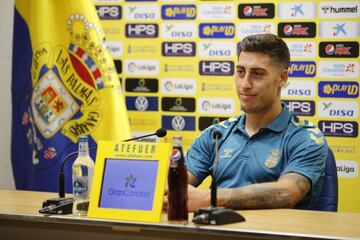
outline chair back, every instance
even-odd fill
[[[337,171],[335,159],[334,155],[331,149],[329,147],[328,149],[328,154],[327,156],[325,165],[326,165],[324,182],[323,183],[323,187],[318,201],[316,205],[314,210],[325,211],[331,211],[335,212],[337,211],[338,203],[338,184]]]

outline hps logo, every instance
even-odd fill
[[[344,98],[357,98],[359,95],[359,84],[356,82],[351,82],[331,81],[321,81],[319,82],[318,93],[320,97]]]
[[[287,105],[288,109],[296,115],[301,116],[314,116],[315,114],[315,102],[313,101],[309,101],[291,100],[283,100],[283,102]]]
[[[158,36],[158,25],[156,24],[127,24],[125,25],[126,37],[129,38],[157,38]]]
[[[120,20],[121,18],[121,6],[104,5],[102,6],[95,6],[98,15],[101,20]]]
[[[292,61],[290,62],[289,71],[289,77],[314,77],[316,74],[316,63],[312,61]]]
[[[318,125],[320,130],[326,135],[324,136],[337,137],[350,137],[354,138],[358,136],[358,123],[354,121],[319,121]]]
[[[196,6],[194,5],[163,5],[162,8],[161,12],[162,14],[162,19],[169,20],[188,20],[195,19],[196,17]]]
[[[173,56],[184,57],[195,56],[196,52],[196,46],[195,42],[163,42],[162,45],[162,55],[165,56]]]
[[[318,106],[319,111],[319,116],[321,117],[325,117],[350,118],[357,118],[358,116],[358,101],[319,101]]]
[[[200,38],[234,38],[235,34],[235,25],[232,23],[201,23],[199,26],[199,32]]]
[[[234,62],[230,61],[200,61],[199,64],[199,74],[202,75],[213,75],[228,76],[232,76],[234,73]]]
[[[135,177],[131,174],[124,179],[125,181],[125,188],[131,187],[129,188],[135,188],[135,183],[137,178]]]

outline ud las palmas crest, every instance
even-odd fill
[[[67,28],[70,40],[68,46],[54,46],[49,42],[41,43],[36,46],[33,52],[32,70],[32,85],[34,86],[31,101],[31,109],[29,118],[32,125],[35,124],[44,139],[50,139],[60,131],[75,144],[81,135],[90,135],[100,124],[102,115],[99,106],[101,100],[99,95],[98,90],[104,88],[104,83],[110,83],[115,74],[114,67],[109,54],[106,50],[103,41],[103,33],[97,25],[89,22],[82,14],[72,14],[67,21]],[[38,137],[33,126],[33,132],[32,137],[38,151],[43,147]],[[37,164],[39,160],[34,158],[35,154],[33,154],[33,164]]]

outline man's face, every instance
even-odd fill
[[[240,100],[241,108],[245,113],[261,113],[271,109],[271,107],[277,104],[280,104],[280,95],[281,87],[287,82],[287,70],[273,62],[268,55],[260,53],[248,52],[245,51],[240,53],[237,65],[236,78],[235,78],[237,94]]]

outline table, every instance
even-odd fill
[[[143,239],[147,240],[158,239],[194,239],[199,240],[204,239],[208,240],[223,239],[312,239],[360,239],[360,213],[339,213],[283,209],[259,210],[243,210],[238,212],[246,218],[246,222],[218,226],[196,225],[191,222],[185,224],[173,223],[168,223],[165,212],[160,223],[130,222],[114,220],[95,219],[84,217],[76,217],[72,215],[44,215],[37,213],[41,206],[42,201],[49,198],[56,197],[56,193],[9,190],[0,190],[0,239],[48,239],[52,240],[83,239],[89,240],[96,239],[104,240],[111,239]]]

